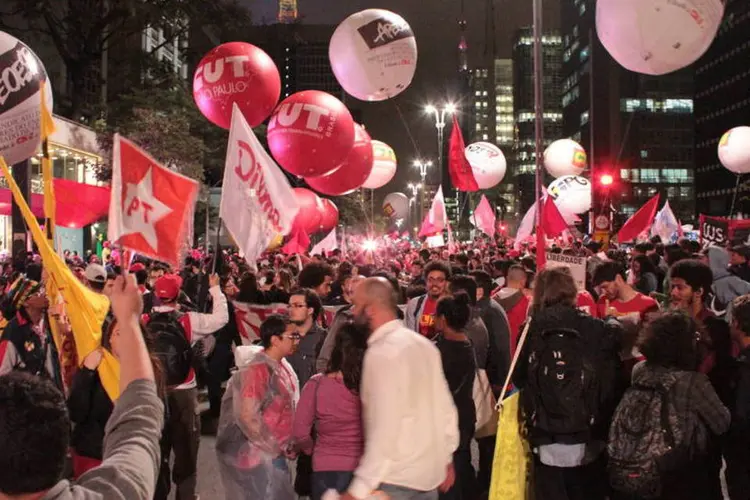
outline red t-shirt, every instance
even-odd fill
[[[632,299],[626,302],[618,300],[609,300],[609,307],[614,308],[617,312],[617,317],[637,315],[640,322],[643,321],[647,313],[658,311],[659,307],[658,303],[652,298],[638,292]],[[602,296],[597,303],[599,317],[604,318],[607,316],[606,307],[607,309],[607,300]]]
[[[433,338],[435,331],[435,317],[437,301],[428,297],[424,300],[424,306],[418,324],[418,330],[420,334],[428,338]]]
[[[599,318],[599,312],[595,302],[594,302],[593,298],[589,292],[584,290],[578,292],[576,304],[576,307],[583,312],[595,318]]]

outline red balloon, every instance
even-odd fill
[[[323,212],[320,224],[322,232],[327,233],[334,229],[337,226],[339,218],[339,212],[337,207],[330,199],[324,198],[322,199],[323,207]]]
[[[370,136],[361,125],[355,123],[355,140],[354,145],[347,158],[337,169],[326,175],[319,177],[309,177],[305,179],[308,185],[318,192],[327,195],[336,196],[348,194],[361,187],[372,171],[374,155]]]
[[[197,66],[193,79],[193,96],[198,107],[205,117],[213,123],[225,129],[230,129],[233,104],[236,103],[250,126],[255,127],[264,122],[272,112],[279,99],[281,91],[281,81],[279,72],[270,56],[254,45],[242,42],[231,42],[217,46],[206,54]]]
[[[303,188],[293,188],[297,203],[299,206],[299,211],[293,222],[293,226],[301,228],[308,234],[314,234],[321,230],[321,223],[324,206],[322,201],[318,195],[309,189]]]
[[[311,90],[296,93],[285,99],[272,114],[268,127],[267,136],[269,148],[276,161],[288,172],[294,175],[305,177],[316,177],[328,174],[334,170],[344,161],[354,145],[354,124],[351,114],[343,103],[331,95],[320,91]]]

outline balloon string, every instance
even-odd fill
[[[416,141],[407,122],[399,104],[394,100],[393,103],[396,109],[401,121],[412,144],[415,153],[417,158],[422,158],[422,156]]]

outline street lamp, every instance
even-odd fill
[[[427,170],[433,166],[432,161],[425,161],[418,159],[413,162],[414,167],[419,169],[422,186],[426,186],[426,178]],[[420,200],[420,206],[419,213],[421,222],[424,204],[425,202],[424,197],[425,193],[423,188]]]
[[[417,193],[422,190],[423,184],[419,183],[409,183],[407,187],[411,190],[412,196],[410,199],[410,207],[412,202],[416,204],[417,197]],[[419,216],[421,208],[417,209],[415,205],[415,215]]]
[[[427,105],[425,108],[425,112],[429,114],[434,115],[437,132],[438,146],[438,164],[440,179],[440,183],[442,186],[444,141],[444,129],[446,124],[445,119],[447,115],[453,115],[457,110],[455,104],[451,103],[446,103],[441,106]]]

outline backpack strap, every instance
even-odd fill
[[[414,317],[415,323],[418,326],[419,313],[426,299],[427,295],[427,294],[418,297],[415,310],[414,311]]]
[[[661,399],[660,420],[661,427],[667,443],[670,448],[674,449],[676,445],[676,441],[669,419],[669,412],[670,392],[671,386],[668,388],[661,384],[655,387],[647,386],[640,384],[634,383],[631,387],[637,390],[652,392],[658,394]]]

